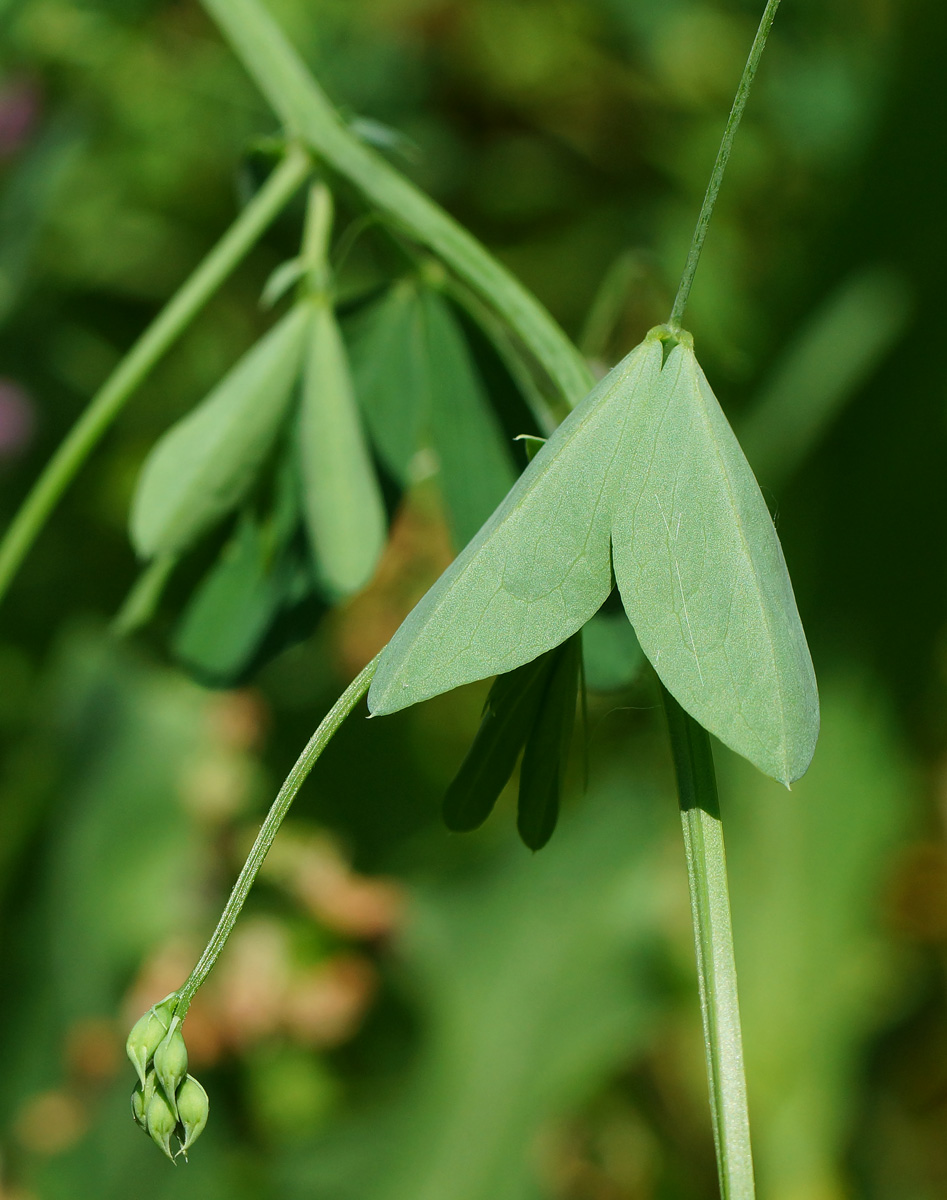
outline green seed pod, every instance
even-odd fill
[[[161,1085],[172,1107],[176,1112],[175,1095],[187,1073],[188,1057],[180,1020],[175,1017],[171,1022],[169,1030],[154,1052],[154,1066],[158,1081]]]
[[[144,1086],[139,1082],[132,1094],[131,1101],[132,1114],[137,1124],[141,1127],[143,1131],[147,1132],[147,1109],[157,1087],[157,1080],[154,1070],[150,1070],[147,1074]]]
[[[209,1099],[201,1084],[192,1075],[187,1075],[178,1092],[177,1098],[178,1118],[186,1134],[180,1150],[185,1154],[190,1146],[197,1140],[207,1123],[209,1112]]]
[[[131,1096],[131,1108],[133,1117],[137,1125],[147,1132],[146,1119],[146,1106],[144,1090],[140,1082],[135,1088]]]
[[[170,1140],[177,1127],[177,1116],[171,1105],[161,1089],[156,1087],[153,1095],[147,1105],[146,1114],[146,1128],[152,1139],[173,1163],[174,1159],[170,1146]]]
[[[171,1022],[176,993],[174,993],[159,1004],[151,1008],[136,1022],[129,1035],[126,1044],[126,1051],[138,1074],[140,1083],[144,1086],[147,1071],[156,1050],[167,1034]]]

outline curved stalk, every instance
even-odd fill
[[[51,458],[29,492],[0,541],[0,600],[4,596],[19,568],[56,505],[88,457],[138,386],[244,257],[306,179],[311,167],[309,156],[300,147],[293,147],[226,233],[138,339],[93,398]]]
[[[296,795],[318,759],[345,719],[367,692],[379,661],[377,655],[352,682],[324,717],[297,760],[280,789],[262,825],[215,929],[198,962],[177,995],[176,1013],[183,1019],[191,1000],[214,965],[234,925],[265,858]]]

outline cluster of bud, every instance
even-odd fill
[[[142,1016],[132,1029],[126,1044],[127,1053],[138,1074],[139,1082],[132,1095],[131,1106],[134,1120],[153,1140],[172,1162],[181,1154],[187,1159],[187,1151],[206,1126],[209,1110],[208,1097],[200,1083],[187,1072],[188,1058],[179,1017],[174,1014],[179,997],[173,993]],[[171,1139],[176,1138],[179,1148],[172,1150]]]

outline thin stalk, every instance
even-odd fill
[[[306,273],[303,286],[311,293],[324,293],[329,285],[328,254],[333,222],[334,208],[332,195],[325,183],[321,181],[312,185],[309,192],[301,255]]]
[[[755,1194],[737,986],[724,843],[710,739],[705,729],[685,713],[662,685],[662,691],[678,785],[694,933],[711,1109],[721,1195],[724,1200],[753,1200]]]
[[[127,637],[149,622],[155,613],[165,587],[179,560],[179,554],[160,554],[143,569],[133,585],[112,624],[112,633],[119,638]]]
[[[693,236],[688,256],[668,323],[673,331],[679,331],[708,228],[732,148],[734,139],[745,109],[751,86],[781,0],[768,0],[735,96],[704,198]]]
[[[193,997],[214,965],[236,921],[263,862],[296,795],[318,759],[345,719],[367,692],[375,673],[379,656],[376,656],[349,685],[321,722],[300,755],[280,789],[262,825],[215,929],[197,964],[178,993],[176,1012],[182,1019]]]
[[[62,495],[135,390],[240,262],[306,179],[311,167],[309,156],[303,149],[294,146],[226,233],[129,350],[94,397],[47,464],[20,507],[0,542],[0,600],[4,596],[19,568]]]

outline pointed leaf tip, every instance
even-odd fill
[[[788,784],[802,775],[811,760],[820,724],[817,685],[780,544],[759,487],[694,355],[690,335],[656,328],[581,403],[546,443],[483,528],[408,616],[383,654],[368,698],[372,714],[389,713],[465,683],[512,670],[566,640],[598,610],[611,589],[613,566],[623,603],[646,657],[683,708],[719,739],[773,777]]]
[[[758,484],[689,344],[683,343],[672,349],[651,392],[640,397],[635,432],[623,449],[624,472],[612,525],[613,564],[622,600],[646,656],[680,705],[720,740],[773,778],[788,783],[801,776],[810,763],[819,729],[818,695],[814,672],[778,537]]]
[[[253,482],[273,444],[288,407],[299,370],[306,332],[311,320],[311,307],[298,303],[233,367],[202,403],[174,425],[157,442],[142,467],[132,506],[129,531],[136,550],[143,558],[183,551],[234,508]]]

